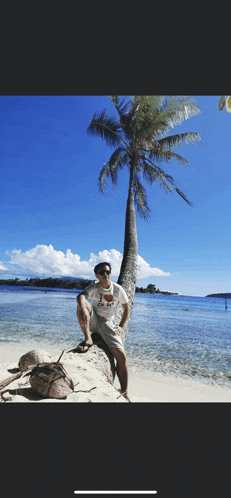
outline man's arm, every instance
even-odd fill
[[[122,304],[123,310],[123,314],[121,318],[121,320],[118,326],[119,328],[120,326],[121,331],[118,332],[122,332],[122,328],[123,328],[126,322],[129,317],[130,313],[130,306],[129,301],[128,303]]]
[[[87,307],[87,300],[89,296],[87,292],[83,291],[77,297],[77,317],[79,320],[81,315],[83,323],[87,322],[88,315],[89,311],[87,311],[89,306],[89,304]],[[78,316],[79,313],[79,318]]]
[[[90,298],[89,297],[88,293],[84,291],[80,293],[77,297],[77,302],[82,310],[84,308],[86,307],[86,299]]]

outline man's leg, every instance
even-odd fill
[[[110,348],[113,355],[116,358],[117,362],[117,372],[119,380],[121,387],[121,393],[127,396],[128,380],[128,371],[126,355],[123,349],[115,348],[111,347],[113,348]]]
[[[82,331],[83,331],[86,343],[92,346],[93,342],[90,332],[90,327],[91,309],[91,305],[87,302],[86,301],[86,305],[87,311],[86,315],[85,317],[82,311],[82,310],[78,304],[77,307],[77,318]],[[77,348],[83,351],[87,350],[87,346],[80,346],[80,344]]]

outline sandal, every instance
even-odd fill
[[[74,350],[71,351],[73,352],[82,353],[86,353],[93,344],[89,344],[85,342],[87,341],[85,341],[81,342]],[[82,350],[78,349],[80,345],[81,346],[88,348],[86,350]]]

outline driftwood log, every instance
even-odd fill
[[[92,333],[93,345],[86,353],[77,353],[75,349],[62,352],[58,359],[51,358],[50,367],[58,362],[66,374],[62,376],[65,380],[63,386],[59,385],[59,389],[53,389],[47,384],[38,379],[39,369],[41,374],[41,365],[31,365],[26,370],[20,371],[0,383],[0,401],[8,401],[23,402],[27,401],[40,402],[76,402],[129,402],[130,400],[121,395],[120,390],[115,388],[113,384],[116,374],[116,367],[114,358],[107,346],[98,334]],[[50,380],[53,374],[49,373],[48,377]],[[38,384],[41,387],[39,395]],[[44,363],[46,367],[50,363]],[[43,370],[43,381],[45,379]],[[61,380],[62,374],[58,376]],[[52,397],[48,395],[52,393]]]

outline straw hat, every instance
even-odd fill
[[[33,370],[30,377],[30,384],[33,390],[37,392],[40,396],[44,397],[55,398],[65,398],[69,394],[74,391],[74,384],[72,379],[68,375],[62,364],[57,362],[52,363],[42,363],[37,365]]]
[[[36,365],[40,363],[47,362],[51,361],[51,357],[50,354],[43,350],[33,350],[28,352],[21,357],[18,364],[20,370],[22,371],[26,370],[29,366],[34,365]]]

